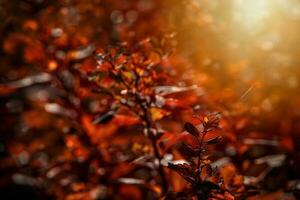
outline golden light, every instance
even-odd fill
[[[233,13],[233,19],[236,24],[242,28],[245,28],[247,31],[256,30],[264,26],[264,21],[267,17],[271,15],[272,9],[274,4],[274,0],[234,0],[233,5],[232,11]]]
[[[272,99],[279,102],[284,98],[292,98],[296,96],[300,86],[300,60],[299,56],[300,48],[300,1],[296,0],[229,0],[225,1],[213,0],[186,0],[181,4],[177,5],[172,11],[173,21],[177,32],[179,48],[182,52],[193,63],[193,67],[204,73],[210,75],[215,81],[208,84],[217,91],[226,89],[235,90],[241,97],[250,87],[251,89],[244,100],[250,100],[252,97],[253,102],[258,104],[266,100]],[[252,87],[252,82],[259,82],[261,86],[260,93],[256,87]]]

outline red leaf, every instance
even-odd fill
[[[199,135],[199,132],[197,128],[192,124],[188,122],[186,122],[184,126],[184,128],[187,132],[196,137],[200,136]]]
[[[215,137],[206,141],[205,143],[209,145],[215,144],[219,143],[222,139],[222,137],[220,136],[216,136],[218,137]]]

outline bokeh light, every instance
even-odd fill
[[[210,0],[212,1],[186,0],[183,4],[174,5],[170,19],[171,23],[175,24],[175,28],[177,31],[181,53],[194,63],[193,67],[207,72],[218,81],[212,85],[220,84],[220,88],[224,89],[224,85],[231,89],[237,90],[241,95],[255,82],[262,83],[264,92],[258,95],[259,91],[255,89],[250,92],[247,99],[256,99],[255,103],[268,96],[267,91],[275,90],[282,96],[279,98],[284,98],[288,92],[290,96],[297,96],[297,90],[299,86],[299,58],[298,53],[300,49],[298,45],[300,41],[299,29],[300,17],[300,2],[295,0],[258,0],[248,1],[244,0],[224,1]]]

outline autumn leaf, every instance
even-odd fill
[[[222,136],[219,136],[215,137],[204,142],[207,144],[210,145],[214,144],[218,144],[222,139]]]
[[[186,122],[184,126],[184,129],[190,134],[196,137],[198,137],[200,133],[199,132],[197,128],[192,124],[188,122]]]
[[[150,108],[150,112],[153,120],[156,121],[162,119],[164,117],[169,115],[171,113],[163,109],[152,107],[154,108]]]

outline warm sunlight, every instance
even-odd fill
[[[233,15],[233,19],[236,24],[237,27],[244,28],[248,31],[256,31],[265,26],[265,19],[271,15],[272,13],[272,9],[274,4],[274,0],[234,0],[233,3],[232,13]]]

